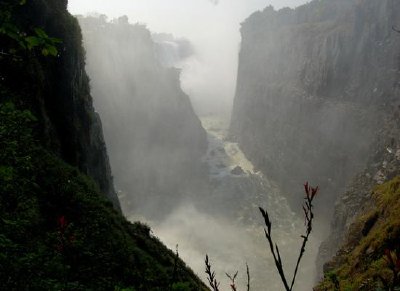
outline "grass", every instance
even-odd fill
[[[325,274],[325,279],[318,285],[317,290],[395,290],[399,287],[398,282],[393,282],[394,278],[392,269],[388,260],[387,253],[398,254],[400,250],[400,176],[395,178],[375,188],[372,195],[373,203],[353,224],[349,231],[351,235],[349,240],[339,253],[333,262],[331,271]],[[390,282],[394,283],[393,289],[384,286],[384,282]],[[339,282],[335,289],[335,279]]]

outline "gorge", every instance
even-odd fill
[[[400,32],[400,2],[393,0],[330,0],[294,1],[292,7],[276,9],[260,1],[206,1],[194,4],[175,0],[168,4],[151,0],[146,5],[116,1],[115,6],[135,8],[151,21],[148,26],[139,18],[124,16],[106,3],[29,0],[18,3],[6,0],[0,6],[0,16],[5,19],[0,29],[0,285],[12,290],[207,290],[204,259],[208,253],[222,290],[234,289],[226,275],[238,273],[235,289],[246,290],[246,264],[250,268],[252,290],[284,290],[263,232],[264,223],[258,207],[268,209],[275,240],[279,246],[288,278],[293,273],[304,229],[302,206],[306,180],[319,187],[320,191],[316,199],[314,228],[293,290],[397,290],[399,283],[395,276],[400,260],[399,184],[400,164]],[[160,17],[170,9],[178,19]],[[177,29],[165,23],[179,23]]]

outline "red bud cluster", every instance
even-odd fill
[[[58,240],[59,242],[57,246],[57,250],[61,253],[63,253],[64,252],[67,245],[71,245],[75,240],[76,239],[74,235],[75,234],[66,234],[67,230],[70,225],[64,215],[57,217],[58,233]]]
[[[314,187],[316,188],[310,186],[308,182],[307,181],[304,185],[305,195],[306,193],[306,198],[311,199],[311,200],[314,199],[315,195],[318,193],[319,189],[318,185],[317,187]]]

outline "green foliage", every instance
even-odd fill
[[[14,104],[7,102],[0,105],[0,285],[7,290],[101,290],[167,290],[173,271],[175,258],[173,253],[165,248],[158,240],[150,236],[149,228],[138,223],[132,224],[126,221],[99,192],[96,184],[86,176],[81,174],[77,169],[66,164],[53,154],[45,150],[35,138],[36,119],[29,111],[18,109]],[[205,289],[194,274],[185,267],[177,276],[177,282],[185,282],[175,284],[172,290],[182,290]]]
[[[58,52],[56,45],[63,42],[59,39],[50,37],[45,33],[43,29],[39,28],[35,28],[34,30],[36,34],[35,36],[29,36],[24,39],[26,43],[25,47],[29,50],[31,50],[37,47],[41,48],[41,51],[44,56],[50,55],[53,56],[57,56]]]
[[[192,290],[189,283],[174,283],[172,286],[171,290],[174,291],[188,291]]]
[[[16,53],[20,49],[31,51],[37,49],[39,49],[44,56],[57,56],[58,52],[57,45],[63,42],[60,39],[48,36],[46,32],[42,29],[37,27],[33,29],[33,35],[28,35],[28,33],[19,28],[14,19],[13,14],[19,7],[26,4],[26,0],[22,0],[18,2],[12,1],[5,1],[0,4],[0,19],[2,19],[0,26],[0,34],[4,35],[15,42],[18,46],[9,48],[9,53],[12,55]]]
[[[91,132],[93,119],[88,79],[84,71],[84,55],[78,23],[66,10],[66,0],[31,0],[27,1],[5,0],[0,2],[0,115],[0,289],[5,290],[170,290],[176,259],[174,254],[155,238],[150,235],[150,228],[139,223],[130,223],[115,209],[93,180],[71,165],[84,166],[86,162],[80,160],[86,153],[89,142],[82,142]],[[191,290],[206,290],[205,286],[183,262],[178,260],[181,267],[174,278],[174,282],[185,282]],[[47,35],[54,35],[63,39],[63,50],[57,58],[44,58],[42,54],[53,55],[57,53],[51,47],[60,41]]]
[[[334,271],[329,272],[325,275],[325,279],[321,282],[316,290],[378,290],[382,289],[389,290],[396,290],[400,288],[398,280],[400,261],[398,254],[400,254],[400,247],[399,243],[400,235],[400,177],[397,177],[377,187],[372,196],[374,203],[366,213],[362,215],[355,221],[350,229],[350,233],[354,235],[354,238],[350,239],[340,252],[333,262]],[[388,258],[390,253],[391,259]]]

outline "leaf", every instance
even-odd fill
[[[54,46],[46,46],[46,48],[48,52],[48,54],[52,56],[56,56],[58,55],[58,51],[56,47]]]
[[[49,51],[45,48],[43,48],[42,51],[43,56],[48,56],[49,55]]]
[[[50,41],[54,44],[58,44],[62,43],[62,40],[58,38],[49,38]]]
[[[25,40],[26,40],[28,49],[31,49],[40,45],[43,43],[42,39],[39,38],[34,36],[28,36],[30,37],[26,37]]]
[[[3,223],[7,225],[14,226],[18,225],[18,222],[13,220],[2,219]]]
[[[39,36],[41,38],[49,39],[48,38],[48,36],[44,30],[40,28],[35,28],[34,30],[38,37]]]

